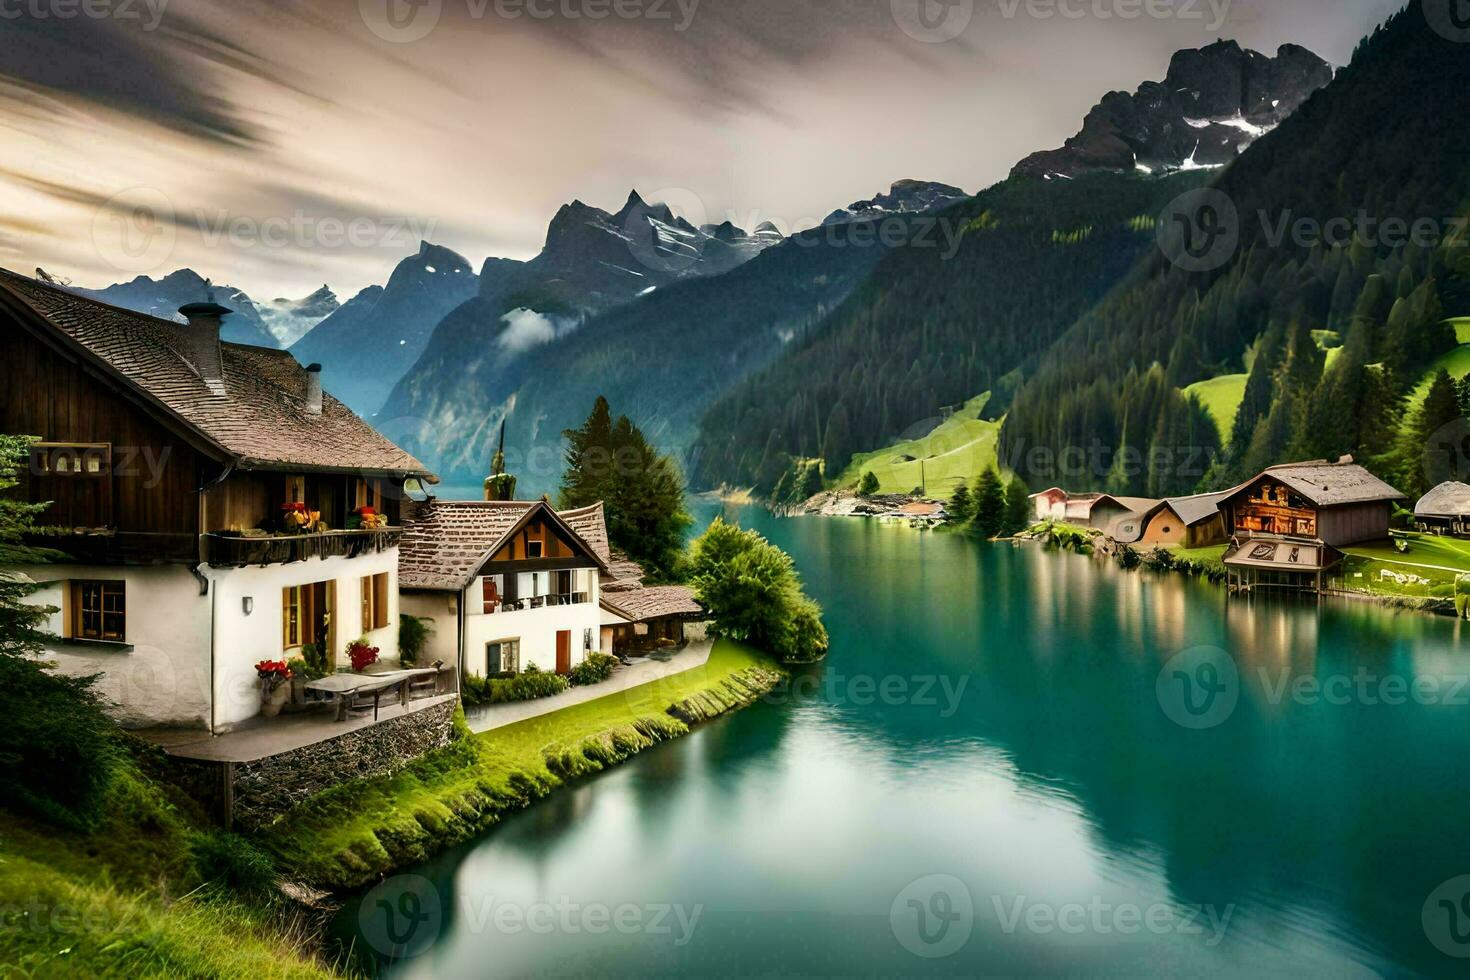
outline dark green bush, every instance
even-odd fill
[[[195,868],[198,875],[204,882],[222,885],[233,891],[254,894],[264,894],[273,888],[275,879],[275,866],[271,857],[242,837],[222,831],[212,831],[196,836],[192,848]]]
[[[572,685],[584,686],[603,682],[609,678],[619,662],[615,657],[600,653],[590,653],[584,661],[573,667],[570,673],[570,681]]]
[[[114,724],[104,712],[102,700],[92,688],[95,677],[67,677],[53,672],[45,663],[8,655],[0,655],[0,715],[8,723],[4,740],[0,740],[0,799],[4,804],[82,831],[90,828],[122,758]]]
[[[552,696],[566,691],[570,685],[568,679],[556,674],[528,670],[528,672],[501,679],[467,675],[462,683],[462,699],[467,706],[520,702]]]
[[[399,635],[398,642],[401,662],[405,667],[415,664],[425,648],[429,639],[435,631],[431,620],[403,613],[399,614]]]

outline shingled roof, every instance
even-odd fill
[[[405,511],[399,554],[399,583],[402,588],[436,591],[460,591],[468,586],[480,569],[535,510],[544,510],[606,568],[608,551],[601,503],[586,508],[558,513],[543,501],[449,501],[432,499]]]
[[[674,616],[703,616],[705,609],[696,601],[692,590],[686,586],[653,586],[615,593],[604,599],[602,604],[633,622],[638,622]]]
[[[304,368],[286,351],[222,342],[223,391],[213,391],[186,360],[188,326],[112,306],[0,269],[0,302],[35,325],[47,326],[83,349],[101,367],[147,400],[149,405],[242,469],[287,469],[299,471],[343,471],[436,479],[422,463],[384,437],[339,401],[325,393],[321,415],[306,411]]]
[[[1340,463],[1320,461],[1286,464],[1268,468],[1263,475],[1277,479],[1317,506],[1330,506],[1346,504],[1398,500],[1405,496],[1358,464],[1352,463],[1350,457]],[[1239,490],[1256,482],[1252,479]]]

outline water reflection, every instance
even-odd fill
[[[1084,558],[841,520],[773,520],[759,513],[745,518],[796,556],[811,593],[826,606],[834,656],[777,697],[567,790],[506,823],[483,841],[427,865],[457,917],[433,951],[399,971],[410,976],[518,975],[541,971],[608,975],[1068,973],[1260,974],[1445,973],[1455,964],[1428,944],[1419,917],[1426,896],[1442,881],[1470,870],[1462,760],[1470,744],[1458,623],[1371,607],[1269,598],[1241,601],[1186,577],[1123,572]],[[681,947],[654,935],[541,935],[468,928],[464,909],[493,896],[499,901],[682,902],[705,909],[697,939]],[[1229,925],[1217,945],[1189,933],[1007,929],[996,909],[1014,901],[1229,909]],[[939,871],[963,881],[975,898],[975,936],[949,960],[916,958],[897,941],[889,917],[894,896],[916,879]],[[1159,675],[1179,652],[1199,646],[1227,651],[1238,672],[1237,700],[1219,722],[1196,730],[1176,724],[1160,704]],[[1388,678],[1441,683],[1435,699],[1383,700]]]

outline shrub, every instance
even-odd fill
[[[0,801],[35,815],[80,830],[88,830],[104,800],[122,756],[115,738],[116,726],[104,712],[102,700],[93,689],[94,677],[68,677],[54,673],[46,663],[0,654],[0,717],[6,718],[7,730],[0,744]]]
[[[557,674],[529,671],[504,679],[467,675],[462,684],[462,699],[468,706],[520,702],[551,696],[565,692],[570,686],[568,679]]]
[[[313,680],[326,676],[328,669],[325,647],[318,643],[307,643],[301,649],[301,658],[306,668],[300,672],[307,680]]]
[[[804,594],[791,557],[755,532],[743,530],[717,518],[692,546],[690,565],[697,599],[710,611],[713,635],[748,642],[793,663],[820,660],[828,650],[828,637],[820,618],[820,607]]]
[[[205,882],[219,884],[233,891],[254,894],[264,894],[273,888],[276,875],[274,861],[270,856],[242,837],[222,831],[212,831],[196,836],[192,846],[194,863],[197,874]]]
[[[425,618],[400,613],[398,642],[401,662],[404,666],[410,666],[416,663],[426,646],[429,639],[435,632],[432,621]]]
[[[572,685],[586,686],[602,682],[609,678],[619,662],[615,657],[600,653],[590,653],[585,660],[571,669],[570,680]]]
[[[858,490],[859,495],[865,497],[870,497],[878,493],[880,486],[879,480],[873,472],[869,471],[864,473],[861,479]]]

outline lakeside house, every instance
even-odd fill
[[[1346,456],[1335,463],[1320,460],[1274,466],[1222,496],[1218,506],[1231,541],[1223,559],[1234,587],[1247,590],[1263,587],[1321,589],[1323,573],[1342,559],[1341,547],[1388,537],[1391,504],[1404,496]]]
[[[593,652],[623,655],[650,644],[683,641],[683,622],[705,616],[688,587],[644,587],[642,568],[609,548],[603,504],[557,512],[548,501],[446,501],[432,498],[407,508],[399,564],[400,601],[404,612],[430,620],[434,630],[425,656],[458,665],[464,673],[483,677],[522,672],[531,665],[565,675]]]
[[[1143,545],[1166,546],[1179,546],[1189,549],[1199,548],[1222,543],[1228,538],[1219,505],[1229,491],[1164,499],[1143,515],[1144,528],[1140,540]]]
[[[322,649],[329,668],[345,664],[345,646],[360,637],[392,658],[397,648],[400,516],[410,488],[436,479],[426,468],[321,389],[319,365],[303,368],[288,352],[220,341],[220,325],[230,310],[207,301],[182,307],[187,325],[127,311],[0,269],[0,356],[7,365],[7,384],[0,400],[0,431],[39,437],[14,494],[24,501],[52,503],[38,521],[48,531],[34,542],[66,553],[64,562],[13,569],[41,586],[32,601],[53,607],[47,655],[65,675],[100,675],[98,687],[126,726],[185,727],[223,733],[262,712],[257,661],[297,658],[309,644]]]
[[[1415,523],[1418,530],[1425,533],[1463,537],[1470,537],[1470,485],[1455,481],[1447,481],[1431,489],[1415,504]]]
[[[1124,545],[1138,542],[1143,532],[1143,517],[1158,505],[1159,501],[1148,498],[1132,497],[1093,492],[1075,494],[1055,487],[1030,496],[1037,521],[1052,521],[1099,529]]]

